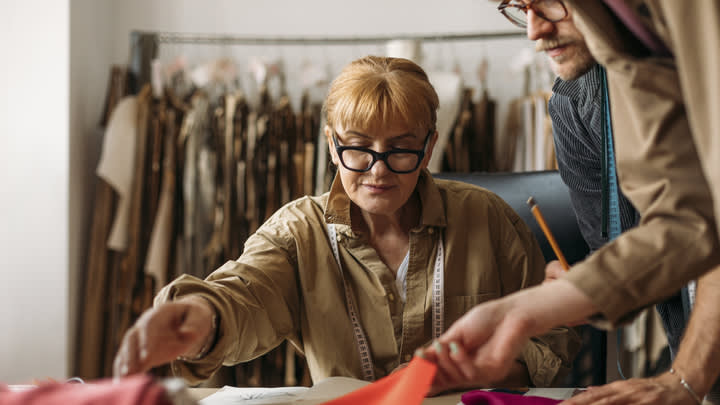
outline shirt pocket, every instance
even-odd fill
[[[489,301],[500,297],[498,293],[483,293],[483,294],[460,296],[450,296],[445,298],[445,313],[444,326],[446,330],[457,320],[463,315],[475,306],[481,303]]]

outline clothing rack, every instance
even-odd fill
[[[146,31],[136,31],[131,32],[131,36],[146,36],[152,39],[157,44],[167,43],[188,44],[233,45],[334,45],[357,44],[373,44],[387,42],[394,40],[414,40],[434,42],[440,42],[497,39],[518,38],[526,37],[523,30],[495,32],[443,33],[429,34],[401,34],[377,36],[319,37],[312,36],[304,37],[284,37],[244,36],[238,35]]]
[[[444,42],[524,38],[526,34],[523,30],[488,32],[445,33],[423,34],[399,34],[375,36],[350,36],[324,37],[306,36],[302,37],[284,36],[251,36],[210,33],[194,33],[134,30],[130,32],[131,53],[130,57],[128,85],[131,93],[136,94],[144,83],[149,82],[151,73],[151,63],[158,55],[160,44],[232,45],[323,45],[378,44],[385,43],[395,40],[410,40],[430,42]]]

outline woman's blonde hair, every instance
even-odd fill
[[[435,131],[436,113],[439,102],[437,94],[424,70],[415,63],[407,59],[375,56],[367,56],[352,62],[344,68],[338,77],[331,83],[324,107],[327,123],[331,127],[354,128],[371,131],[399,122],[406,125],[410,130]]]

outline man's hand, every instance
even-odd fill
[[[463,348],[453,342],[449,345],[445,346],[436,341],[431,347],[424,350],[418,350],[418,355],[437,364],[438,368],[428,396],[433,396],[450,390],[465,390],[495,387],[524,387],[531,383],[525,366],[515,360],[510,365],[507,378],[503,379],[496,376],[487,377],[479,375],[474,367],[468,367],[473,362]]]
[[[622,405],[666,404],[671,405],[695,405],[696,401],[691,396],[681,385],[678,378],[668,373],[665,373],[656,377],[648,378],[635,378],[611,383],[603,386],[591,387],[586,391],[561,403],[560,405],[584,405],[589,404]]]
[[[516,367],[522,367],[515,360],[530,336],[534,334],[536,329],[532,318],[524,316],[522,311],[514,311],[511,300],[501,299],[476,306],[457,321],[431,346],[423,350],[419,350],[417,354],[439,366],[429,395],[435,395],[448,390],[490,387],[501,381],[505,381],[510,374],[516,372]]]
[[[205,343],[211,338],[212,320],[215,312],[211,305],[204,299],[199,297],[189,297],[173,302],[165,303],[145,311],[131,328],[126,333],[113,363],[113,373],[116,378],[131,374],[146,372],[152,368],[170,362],[180,356],[192,357],[198,354]]]
[[[441,346],[440,351],[432,347],[420,352],[425,358],[438,364],[437,390],[458,382],[464,381],[487,386],[498,381],[507,381],[517,364],[516,360],[530,337],[542,334],[559,325],[573,323],[584,319],[597,311],[590,299],[576,287],[564,279],[560,279],[553,282],[521,290],[496,300],[486,302],[475,307],[458,320],[438,339]]]

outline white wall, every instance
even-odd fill
[[[28,381],[32,377],[60,377],[66,374],[68,331],[68,184],[69,180],[68,93],[69,2],[65,0],[27,0],[22,2],[6,1],[0,2],[0,53],[2,57],[0,82],[0,229],[0,380],[10,383]]]

